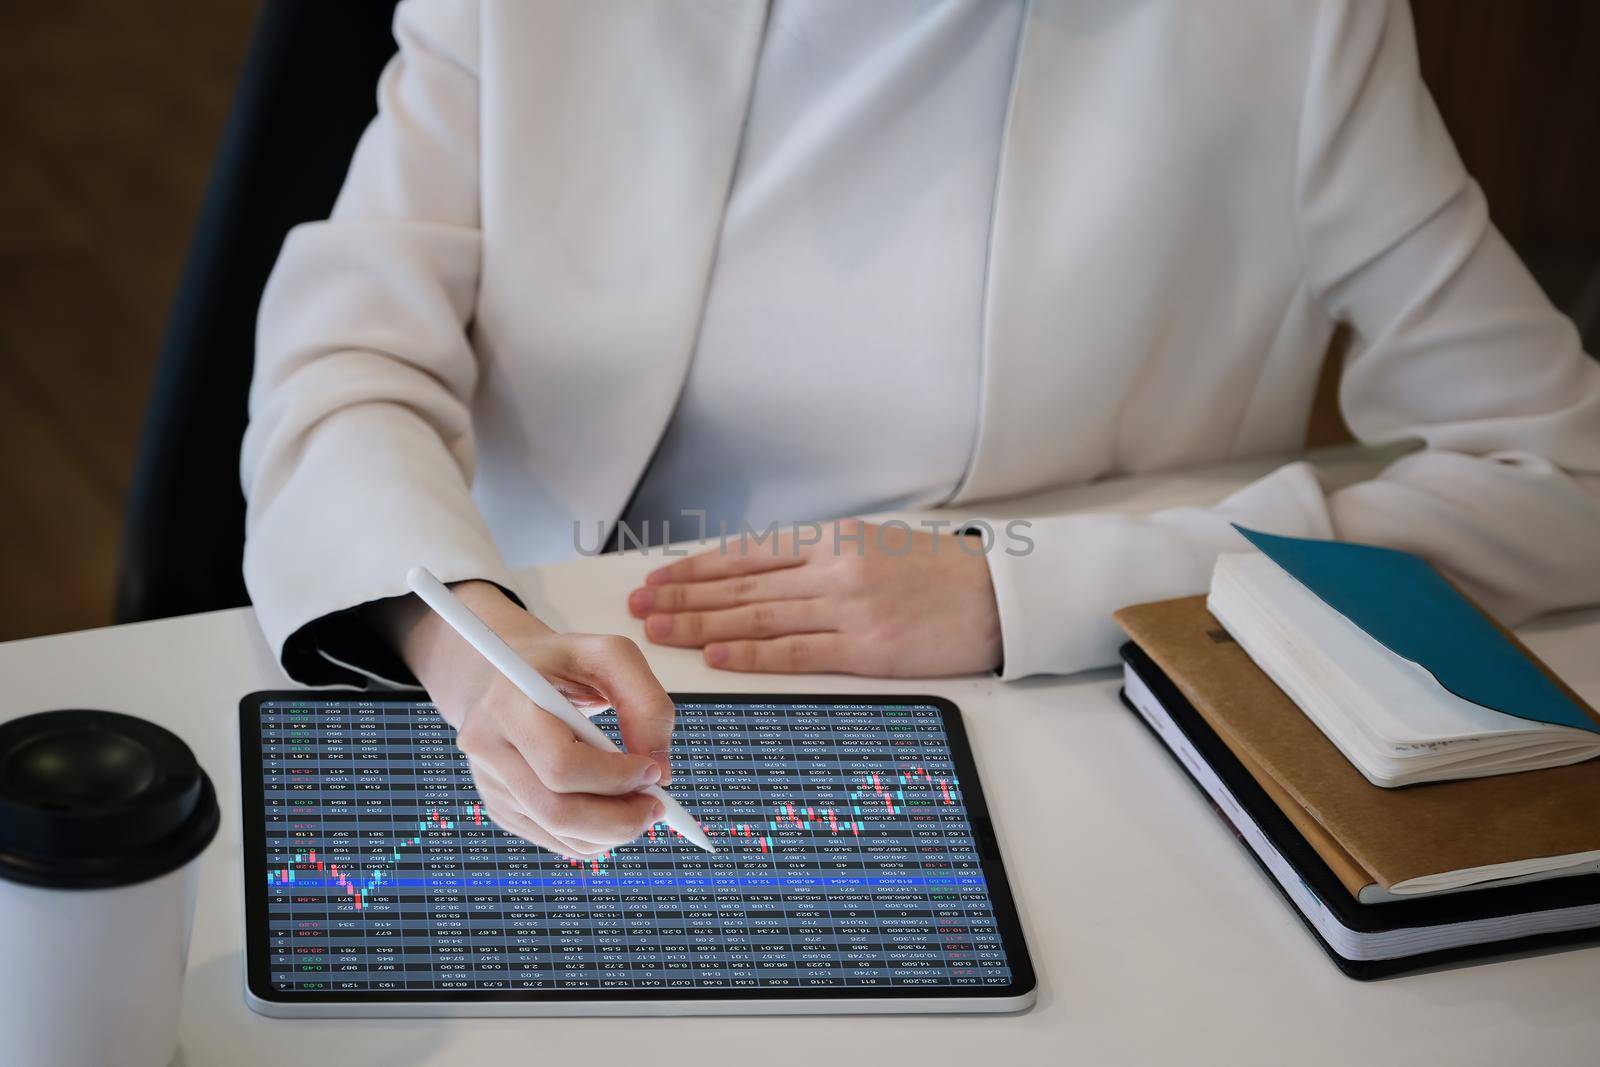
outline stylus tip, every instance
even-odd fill
[[[685,828],[684,837],[699,848],[709,853],[714,854],[718,852],[717,848],[698,825],[691,825]]]

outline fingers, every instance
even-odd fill
[[[811,673],[849,670],[848,655],[851,644],[839,633],[806,633],[761,640],[740,640],[706,645],[704,652],[705,661],[712,667],[730,670],[772,673]]]
[[[477,759],[506,790],[518,810],[559,839],[608,846],[633,840],[664,816],[664,807],[656,798],[640,792],[622,796],[602,796],[586,793],[560,793],[552,791],[541,781],[518,751],[506,742],[497,747],[480,754]]]
[[[759,639],[791,634],[815,633],[831,630],[834,624],[832,604],[820,598],[754,604],[726,610],[651,616],[646,623],[647,636],[656,643],[680,647],[700,647],[709,643],[748,639]]]
[[[645,580],[647,586],[704,581],[779,570],[796,567],[805,562],[806,556],[794,547],[792,536],[773,537],[770,543],[759,543],[742,538],[721,549],[699,553],[650,572]]]
[[[488,818],[497,826],[559,856],[586,858],[599,855],[608,850],[608,846],[575,839],[562,839],[544,829],[517,808],[516,802],[504,786],[483,765],[469,761],[473,769],[473,778]]]
[[[767,572],[712,580],[649,585],[634,590],[628,597],[629,612],[640,619],[652,614],[723,609],[756,602],[802,598],[813,593],[816,582],[804,568],[790,567]]]
[[[615,796],[630,794],[662,780],[662,769],[650,756],[627,753],[604,752],[578,740],[564,723],[533,705],[506,716],[505,736],[546,787],[556,793],[586,793]]]
[[[629,753],[647,755],[660,766],[662,784],[670,781],[671,769],[668,756],[675,719],[675,705],[650,669],[641,650],[631,641],[622,637],[608,635],[579,637],[572,666],[575,672],[605,695],[616,709],[622,741]]]
[[[572,727],[531,702],[506,679],[477,658],[453,667],[466,678],[449,686],[449,695],[439,706],[456,728],[456,744],[467,758],[484,799],[500,825],[540,845],[568,855],[591,854],[634,839],[663,817],[663,803],[641,791],[667,780],[671,770],[667,757],[676,710],[634,643],[623,637],[557,634],[520,612],[498,620],[498,629],[513,647],[570,699],[589,708],[602,703],[616,707],[629,753],[594,748],[576,738]]]

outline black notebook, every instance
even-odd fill
[[[1363,980],[1492,957],[1600,941],[1600,875],[1581,876],[1408,901],[1363,904],[1355,899],[1285,815],[1154,662],[1136,645],[1128,642],[1120,650],[1126,665],[1123,697],[1210,800],[1335,964],[1348,976]]]

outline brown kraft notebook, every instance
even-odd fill
[[[1564,856],[1600,850],[1600,761],[1515,774],[1386,789],[1372,785],[1248,656],[1206,609],[1204,596],[1127,607],[1115,613],[1115,620],[1161,669],[1286,814],[1353,895],[1372,882],[1385,889],[1414,878],[1541,857]]]

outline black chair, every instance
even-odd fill
[[[240,574],[245,522],[238,461],[253,363],[255,321],[260,296],[287,231],[301,222],[328,217],[361,132],[376,112],[376,79],[395,49],[390,26],[396,0],[266,0],[260,9],[160,353],[128,503],[116,598],[117,619],[127,622],[243,605],[249,600]]]

